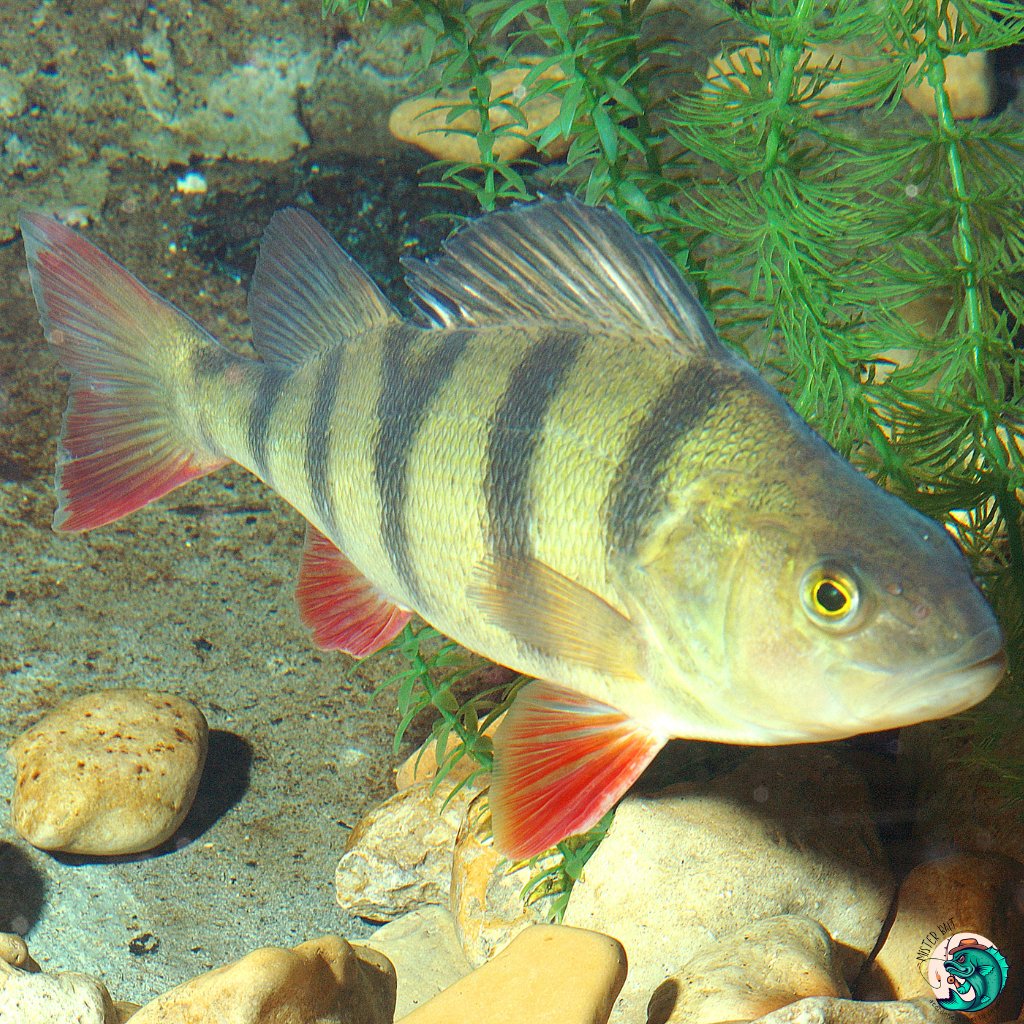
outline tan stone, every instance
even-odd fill
[[[531,878],[558,858],[549,856],[533,866],[512,864],[493,846],[486,794],[479,794],[470,804],[455,844],[451,880],[451,906],[457,934],[463,951],[470,963],[477,967],[487,962],[516,935],[531,925],[545,922],[549,903],[541,901],[524,906],[522,891]]]
[[[413,144],[439,159],[477,163],[481,158],[475,134],[480,130],[480,119],[475,111],[465,111],[449,121],[451,106],[467,103],[469,95],[467,91],[414,98],[395,106],[389,120],[389,131],[399,140]],[[557,94],[547,94],[522,102],[526,93],[523,83],[531,68],[519,67],[496,73],[491,79],[491,103],[503,98],[520,106],[527,123],[527,128],[517,127],[495,139],[493,152],[501,160],[513,160],[533,149],[526,135],[545,129],[559,115],[560,99]],[[502,106],[492,106],[489,115],[492,127],[515,125],[513,115]],[[565,74],[556,65],[542,73],[540,78],[560,80]]]
[[[471,793],[464,788],[445,804],[452,787],[440,787],[432,794],[430,783],[421,782],[399,792],[368,812],[349,835],[335,874],[337,901],[347,912],[375,921],[389,921],[423,905],[448,905],[451,883],[453,847]]]
[[[177,696],[134,689],[108,689],[76,698],[53,710],[15,740],[7,755],[17,768],[11,811],[12,822],[19,835],[40,849],[94,855],[128,854],[152,849],[171,836],[183,821],[196,794],[206,753],[208,731],[205,719],[196,707]]]
[[[39,966],[31,957],[27,944],[21,935],[13,933],[0,933],[0,961],[23,970],[35,972],[40,970]]]
[[[962,930],[980,934],[996,945],[1010,966],[1024,961],[1024,864],[996,854],[958,854],[917,866],[904,880],[897,895],[896,914],[885,941],[858,988],[856,995],[863,999],[908,999],[933,996],[921,950],[935,955],[946,941]],[[983,1024],[995,1024],[1018,1017],[1024,1000],[1024,978],[1010,967],[1005,990],[988,1008],[970,1013],[971,1020]]]
[[[866,1002],[822,996],[803,999],[757,1019],[756,1024],[966,1024],[963,1015],[943,1010],[932,998],[906,1001]]]
[[[321,1024],[392,1024],[395,1002],[395,974],[391,963],[376,951],[354,946],[336,936],[328,935],[289,949],[270,947],[255,950],[237,961],[191,979],[149,1002],[130,1018],[132,1024]]]
[[[626,975],[626,957],[620,944],[607,936],[588,931],[552,925],[538,925],[521,932],[501,954],[401,1020],[401,1024],[604,1024]]]
[[[830,937],[818,923],[806,917],[791,915],[763,919],[699,951],[659,986],[648,1004],[647,1024],[715,1024],[722,1021],[751,1021],[805,997],[824,996],[848,998],[850,993],[840,971]]]
[[[101,1024],[119,1024],[111,997],[102,982],[87,975],[75,973],[37,973],[21,970],[0,959],[0,1024]]]
[[[616,1022],[640,1021],[655,988],[683,962],[706,946],[767,916],[803,915],[819,922],[835,940],[841,969],[848,983],[856,976],[876,941],[896,890],[872,822],[871,806],[861,777],[817,745],[756,749],[735,770],[708,783],[677,785],[650,796],[628,795],[619,805],[608,833],[572,891],[563,923],[604,932],[623,942],[632,968],[615,1011]]]
[[[114,1024],[126,1024],[141,1007],[137,1003],[125,1001],[114,1001],[114,1007],[115,1013]]]
[[[944,58],[945,86],[953,118],[964,119],[984,117],[993,111],[996,92],[995,75],[987,54],[976,50],[963,56],[953,55]],[[908,72],[902,95],[904,100],[915,110],[925,115],[933,117],[937,115],[937,110],[934,91],[925,77],[920,74],[921,64],[919,60]]]
[[[397,978],[396,1019],[400,1019],[470,973],[473,968],[462,952],[451,913],[445,907],[429,906],[409,913],[381,927],[366,941],[365,945],[382,953],[394,965]]]

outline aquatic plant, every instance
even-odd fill
[[[651,233],[698,288],[725,342],[741,350],[823,436],[871,476],[953,531],[968,554],[1008,636],[1009,679],[995,696],[961,720],[974,739],[974,756],[990,765],[1011,799],[1024,799],[1024,766],[1001,751],[1020,726],[1024,657],[1024,398],[1020,325],[1024,315],[1024,125],[1010,110],[985,119],[955,121],[946,76],[946,58],[1024,44],[1024,9],[1005,0],[839,0],[826,6],[806,0],[714,1],[730,36],[714,79],[682,76],[686,43],[662,33],[647,0],[595,0],[579,5],[557,0],[404,0],[401,8],[422,26],[422,46],[409,60],[431,88],[466,89],[466,100],[446,101],[451,116],[476,111],[478,161],[430,164],[427,184],[470,191],[484,209],[568,187],[590,202],[612,202],[643,233]],[[495,138],[527,131],[521,105],[541,93],[559,96],[560,114],[531,138],[539,153],[560,135],[571,141],[560,164],[509,163],[495,157]],[[934,95],[936,117],[911,115],[899,102],[907,83],[925,83]],[[532,68],[517,94],[491,95],[492,74],[530,59]],[[372,0],[324,0],[325,11],[364,15]],[[499,106],[513,113],[511,123],[496,126],[490,114]],[[540,77],[557,66],[565,78]]]

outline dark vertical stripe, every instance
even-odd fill
[[[580,335],[557,334],[532,346],[510,375],[505,391],[496,410],[488,435],[485,489],[491,551],[500,557],[525,557],[530,554],[529,529],[533,514],[533,502],[529,482],[534,457],[541,437],[547,412],[559,393],[580,352],[582,339]]]
[[[409,494],[408,461],[418,433],[430,411],[431,405],[451,376],[471,337],[470,331],[452,331],[439,334],[438,344],[418,358],[411,355],[410,349],[414,340],[424,332],[407,325],[398,325],[386,331],[383,342],[381,391],[377,405],[378,434],[375,452],[375,478],[381,501],[381,528],[384,545],[389,554],[393,569],[406,586],[414,600],[420,596],[419,582],[410,556],[407,526],[407,506]]]
[[[252,469],[263,481],[269,481],[269,467],[267,457],[267,450],[270,428],[275,406],[282,393],[284,384],[288,377],[287,372],[265,364],[262,369],[249,414],[247,433],[248,446],[252,456]]]
[[[680,442],[703,423],[710,410],[714,408],[732,382],[734,376],[713,363],[699,362],[681,366],[635,430],[628,443],[625,455],[614,476],[606,499],[604,512],[609,551],[630,551],[634,549],[645,528],[663,510],[665,499],[661,484],[670,467],[673,454]]]
[[[306,433],[305,467],[314,509],[329,532],[334,533],[336,527],[333,495],[329,477],[329,466],[332,448],[332,427],[338,395],[344,346],[338,345],[324,357],[315,382]]]

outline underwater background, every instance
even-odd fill
[[[175,836],[151,853],[111,858],[46,853],[29,846],[0,815],[0,931],[25,935],[41,968],[97,974],[118,998],[141,1001],[262,945],[290,946],[326,932],[364,940],[377,925],[336,903],[334,872],[354,825],[394,790],[394,771],[430,733],[434,719],[419,716],[395,745],[400,716],[395,689],[371,696],[410,663],[397,646],[362,663],[314,648],[293,607],[303,522],[281,499],[236,465],[189,485],[122,522],[79,536],[52,532],[54,460],[66,389],[55,355],[43,341],[16,222],[19,209],[43,210],[72,225],[235,351],[250,351],[245,299],[260,236],[276,209],[295,205],[311,211],[405,313],[411,311],[398,258],[433,254],[459,220],[514,200],[567,192],[614,204],[687,270],[726,342],[740,348],[811,424],[856,464],[929,514],[953,519],[1007,633],[1010,673],[995,697],[959,719],[827,746],[840,765],[863,773],[873,800],[873,821],[896,875],[957,845],[1024,858],[1021,673],[1024,626],[1022,315],[1024,308],[1024,30],[1014,4],[961,4],[965,51],[989,49],[980,116],[948,123],[897,99],[890,59],[863,42],[836,56],[839,41],[898,39],[901,4],[712,3],[578,4],[343,4],[326,13],[315,3],[13,3],[0,11],[0,708],[3,747],[64,700],[114,686],[180,694],[202,709],[212,733],[195,806]],[[491,136],[440,158],[396,137],[388,117],[404,100],[442,86],[463,93],[453,112],[493,118]],[[646,790],[735,768],[744,750],[674,742],[649,769]],[[577,76],[519,79],[502,103],[482,98],[482,81],[525,55],[541,60],[573,51]],[[931,403],[928,381],[952,365],[975,388],[949,386],[956,401]],[[794,172],[772,210],[763,201],[774,162]],[[755,47],[717,71],[718,91],[700,89],[716,54]],[[845,58],[857,104],[825,91]],[[512,158],[497,143],[520,133],[537,144]],[[0,760],[0,792],[9,805],[15,766]],[[907,180],[893,180],[894,151],[920,136],[902,155]],[[808,63],[800,33],[832,54]],[[961,183],[950,169],[951,139],[962,147]],[[896,400],[874,391],[895,373]],[[753,209],[779,232],[756,234]],[[773,102],[783,88],[794,89],[787,110]],[[430,698],[406,692],[402,712]],[[545,98],[555,113],[533,117]],[[502,125],[497,107],[517,109]],[[976,247],[964,261],[965,231]]]

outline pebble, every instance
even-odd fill
[[[556,862],[559,857],[548,855],[530,865],[518,866],[509,862],[494,846],[490,836],[491,826],[486,794],[480,794],[470,803],[455,844],[452,869],[451,906],[457,935],[465,956],[473,966],[479,967],[510,942],[515,935],[532,925],[546,922],[550,901],[540,900],[524,906],[523,890],[533,877]]]
[[[396,980],[393,965],[377,951],[351,945],[337,936],[328,935],[289,949],[270,947],[257,949],[241,959],[187,981],[146,1004],[130,1018],[132,1024],[319,1024],[393,1024]]]
[[[347,912],[372,921],[389,921],[425,905],[448,906],[451,886],[453,847],[467,805],[473,794],[464,787],[443,807],[451,786],[442,786],[432,793],[430,782],[420,782],[398,792],[367,813],[350,833],[335,873],[336,900]]]
[[[400,1024],[606,1024],[616,996],[626,976],[626,959],[621,944],[603,934],[555,925],[536,925],[520,933],[502,953],[401,1020]]]
[[[385,955],[395,967],[397,977],[396,1020],[400,1019],[470,973],[473,968],[462,952],[451,913],[444,907],[430,906],[409,913],[379,928],[364,944]]]
[[[23,937],[16,933],[0,933],[0,961],[8,965],[28,971],[40,971],[38,964],[31,958],[27,944]]]
[[[737,769],[706,784],[677,785],[652,796],[628,795],[619,806],[607,836],[588,863],[570,898],[563,923],[604,932],[624,943],[632,968],[614,1017],[619,1021],[639,1021],[654,990],[680,963],[713,942],[762,918],[793,914],[808,916],[822,925],[837,944],[840,968],[849,983],[875,944],[895,890],[872,820],[868,798],[861,777],[819,747],[793,747],[752,751]]]
[[[389,121],[389,130],[395,138],[417,146],[438,159],[479,163],[480,151],[474,134],[462,134],[458,132],[477,133],[481,124],[476,111],[466,111],[449,121],[450,107],[468,102],[469,90],[456,93],[417,97],[398,104],[392,112]],[[494,156],[503,160],[515,160],[533,149],[532,143],[522,136],[545,129],[559,116],[561,102],[558,94],[546,94],[519,104],[528,124],[525,131],[517,124],[512,132],[498,136],[493,143]],[[491,76],[490,87],[492,102],[503,96],[518,102],[523,92],[523,82],[531,69],[523,66],[499,72]],[[492,106],[488,115],[493,127],[515,124],[513,116],[502,106]],[[562,79],[565,74],[555,65],[539,77],[547,79]],[[552,144],[547,153],[554,156],[564,153],[566,146],[556,147]]]
[[[102,982],[87,975],[76,973],[37,973],[19,969],[0,959],[0,1024],[120,1024],[119,1018],[109,993]]]
[[[958,854],[917,866],[906,876],[898,892],[895,917],[884,943],[857,990],[858,999],[906,999],[934,996],[919,955],[922,949],[930,952],[958,931],[981,934],[998,948],[1009,965],[1024,963],[1024,864],[996,854]],[[992,1024],[1017,1018],[1024,1002],[1024,976],[1010,968],[1005,990],[988,1008],[970,1013],[971,1020],[980,1024]]]
[[[830,936],[821,925],[807,917],[790,915],[765,918],[699,951],[659,986],[648,1004],[647,1024],[715,1024],[722,1021],[749,1021],[810,996],[850,997],[849,990],[841,973]]]
[[[206,755],[208,730],[204,716],[196,707],[178,696],[135,689],[106,689],[71,700],[50,712],[15,740],[7,754],[17,770],[10,820],[23,839],[40,849],[88,855],[116,855],[142,852],[160,845],[176,831],[187,814],[196,793]]]

